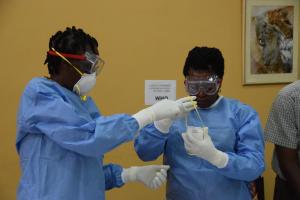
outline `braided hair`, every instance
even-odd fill
[[[183,70],[183,74],[185,77],[188,76],[188,73],[190,69],[197,71],[202,71],[200,70],[209,71],[215,73],[219,76],[218,77],[222,79],[224,74],[224,59],[220,50],[216,48],[202,47],[195,47],[191,50],[190,50],[185,62]]]
[[[72,28],[68,27],[63,31],[59,31],[54,35],[50,38],[49,45],[49,50],[53,50],[50,48],[54,48],[57,51],[62,53],[77,54],[83,54],[86,50],[86,46],[90,46],[92,50],[96,55],[97,53],[98,43],[96,39],[83,31],[82,29],[77,29],[74,25]],[[53,75],[59,73],[59,67],[63,61],[60,57],[47,54],[44,64],[48,64],[48,70],[50,75]]]

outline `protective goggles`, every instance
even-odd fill
[[[196,79],[188,77],[187,78],[184,83],[185,83],[185,87],[187,92],[191,95],[196,95],[200,92],[204,92],[207,95],[213,95],[217,93],[219,89],[221,81],[216,75],[211,75],[213,76],[209,76],[206,78],[200,79]]]
[[[50,49],[47,53],[50,55],[54,56],[58,56],[60,57],[76,69],[76,71],[80,73],[81,75],[83,74],[82,71],[85,73],[91,74],[95,72],[97,76],[101,71],[102,70],[105,63],[98,55],[87,52],[81,55],[71,54],[65,53],[61,53],[57,52],[53,47],[51,51]],[[78,68],[73,65],[67,58],[83,61],[79,67]],[[79,68],[80,70],[77,69]]]

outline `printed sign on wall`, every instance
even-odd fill
[[[152,105],[157,102],[164,99],[176,100],[176,80],[145,80],[145,104],[148,105]]]

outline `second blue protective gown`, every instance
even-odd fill
[[[166,200],[250,200],[251,196],[248,187],[248,183],[261,175],[264,169],[264,143],[261,125],[257,113],[250,107],[232,99],[222,98],[217,104],[210,108],[206,109],[198,109],[204,123],[208,128],[209,134],[216,148],[228,154],[229,158],[228,164],[225,168],[219,169],[208,162],[198,157],[190,155],[186,152],[181,134],[186,132],[186,126],[200,126],[201,124],[195,111],[190,112],[187,118],[176,120],[171,127],[168,134],[161,133],[156,129],[154,125],[149,125],[142,129],[140,135],[135,141],[135,148],[137,153],[142,160],[147,161],[154,160],[162,154],[164,157],[164,164],[171,166],[168,172]]]

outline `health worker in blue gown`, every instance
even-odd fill
[[[167,119],[159,120],[143,128],[140,134],[135,141],[135,149],[139,157],[144,161],[152,161],[163,155],[164,164],[171,166],[168,170],[166,200],[251,200],[251,192],[248,187],[250,183],[262,174],[265,168],[264,159],[264,143],[261,124],[257,112],[252,108],[235,99],[227,98],[219,95],[224,73],[224,60],[222,54],[219,49],[215,48],[201,47],[196,47],[189,51],[183,70],[185,81],[184,83],[187,91],[190,95],[196,95],[198,108],[190,112],[185,117],[177,119]]]
[[[105,200],[105,190],[121,186],[127,182],[138,181],[150,188],[155,189],[164,183],[169,166],[162,165],[137,166],[124,169],[120,166],[113,164],[103,165],[103,155],[125,142],[131,141],[143,126],[157,120],[177,117],[192,109],[194,101],[192,97],[183,98],[176,101],[166,100],[161,101],[152,106],[142,110],[132,116],[127,114],[119,114],[108,116],[102,116],[91,97],[86,96],[96,83],[96,78],[105,62],[100,57],[98,51],[98,44],[95,38],[86,33],[81,29],[67,27],[64,31],[59,31],[50,38],[49,49],[45,62],[48,66],[49,78],[41,77],[32,79],[26,87],[22,96],[17,119],[17,134],[16,145],[20,160],[22,174],[18,189],[17,199],[22,200]]]

